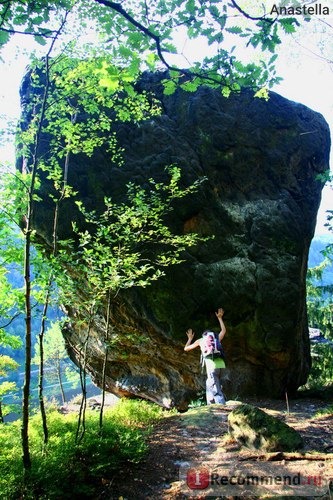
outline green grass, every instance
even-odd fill
[[[146,437],[151,430],[152,424],[163,416],[163,410],[158,406],[142,401],[121,400],[116,406],[105,411],[104,416],[102,437],[99,432],[99,411],[86,411],[86,431],[83,439],[79,445],[74,442],[77,426],[77,414],[62,415],[53,409],[48,412],[48,423],[50,435],[47,447],[43,445],[42,425],[39,415],[31,416],[29,428],[30,446],[32,466],[29,476],[24,479],[20,435],[21,422],[17,421],[9,424],[0,424],[0,483],[1,499],[9,500],[18,498],[46,500],[58,499],[93,498],[104,480],[112,480],[119,468],[130,462],[137,463],[143,459],[147,451]]]
[[[322,416],[329,415],[327,416],[333,415],[333,404],[325,408],[318,410],[315,415],[316,417],[320,417]]]

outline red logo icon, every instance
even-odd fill
[[[205,489],[209,486],[210,482],[210,474],[209,470],[205,468],[201,468],[197,469],[192,468],[187,471],[187,486],[191,489]]]

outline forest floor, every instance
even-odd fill
[[[313,498],[332,499],[333,493],[328,491],[328,484],[333,478],[333,415],[317,415],[318,411],[333,403],[313,399],[296,399],[289,402],[289,412],[285,401],[269,400],[242,400],[259,408],[280,419],[301,433],[304,441],[304,448],[298,453],[267,453],[244,449],[228,435],[228,415],[237,402],[228,402],[226,406],[216,405],[195,408],[181,414],[171,415],[158,422],[149,438],[149,452],[145,461],[139,464],[127,464],[112,479],[107,481],[96,499],[147,500],[179,499],[192,498],[200,499],[207,498],[233,499],[240,498],[283,498],[289,496],[296,498]],[[268,477],[287,476],[296,485],[272,491],[272,486],[263,486],[260,491],[257,486],[248,487],[218,484],[225,475],[240,478],[246,476]],[[207,471],[219,474],[218,481],[204,489],[200,488],[207,480]],[[193,475],[190,471],[198,473]]]

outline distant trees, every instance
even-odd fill
[[[3,397],[7,395],[16,391],[17,390],[17,386],[15,382],[8,381],[4,380],[5,381],[0,382],[0,423],[4,423],[4,417],[6,413],[3,407]],[[0,354],[0,377],[6,378],[9,372],[17,369],[19,364],[8,355]],[[0,346],[5,344],[0,340]],[[12,343],[16,341],[16,339],[12,339]]]
[[[309,326],[320,330],[327,342],[315,344],[311,346],[313,363],[308,382],[309,387],[321,387],[333,384],[333,286],[333,282],[326,279],[332,277],[332,273],[326,274],[325,272],[328,267],[332,268],[333,262],[333,243],[327,243],[321,252],[322,256],[322,261],[318,264],[308,270],[307,283],[307,305]],[[331,212],[329,211],[327,226],[331,235],[333,230]]]
[[[333,302],[332,298],[333,288],[333,283],[323,283],[323,274],[327,266],[332,264],[332,258],[326,257],[322,262],[322,263],[313,268],[310,268],[308,272],[307,285],[307,301],[309,322],[311,327],[320,329],[322,331],[326,338],[331,338],[333,341]],[[327,250],[323,252],[325,253],[328,255]]]
[[[21,254],[17,247],[16,237],[13,233],[13,229],[11,217],[12,205],[8,205],[7,190],[4,184],[0,190],[0,204],[3,208],[0,212],[0,377],[5,379],[11,371],[15,371],[19,364],[9,355],[4,353],[7,349],[13,352],[22,345],[21,340],[17,336],[6,331],[12,324],[16,317],[20,312],[20,305],[22,302],[18,288],[13,288],[8,279],[8,275],[11,264],[19,259]],[[3,423],[6,412],[3,405],[3,397],[17,390],[16,382],[6,380],[0,381],[0,423]],[[3,204],[6,199],[6,205]]]
[[[58,383],[63,405],[66,401],[64,386],[64,379],[70,378],[73,382],[75,378],[78,382],[78,372],[74,368],[68,357],[65,346],[65,342],[61,330],[61,326],[59,322],[54,322],[45,333],[45,340],[43,341],[44,355],[44,373],[45,379],[52,383]],[[38,340],[35,347],[35,354],[32,360],[35,364],[39,365],[40,356]]]
[[[320,256],[319,259],[317,250],[316,257],[313,267],[309,267],[307,279],[307,298],[308,314],[310,326],[321,329],[326,338],[333,339],[333,276],[332,272],[333,262],[333,210],[327,210],[327,221],[326,226],[328,230],[328,234],[323,241],[319,240],[321,248],[319,252]],[[313,243],[318,244],[315,239]],[[332,189],[332,179],[330,185]]]

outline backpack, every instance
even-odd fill
[[[216,358],[220,358],[225,359],[224,351],[220,342],[218,334],[210,331],[205,331],[202,336],[201,349],[203,362],[207,358],[212,359]]]

